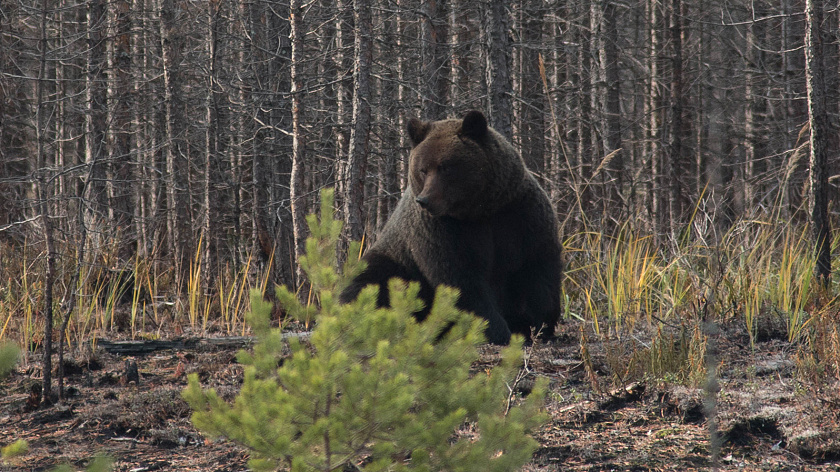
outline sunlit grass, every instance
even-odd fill
[[[828,365],[840,365],[840,343],[830,321],[837,317],[836,281],[827,291],[820,287],[814,276],[814,253],[806,226],[755,218],[734,223],[718,235],[701,211],[677,238],[657,238],[627,223],[610,235],[591,229],[564,235],[566,258],[563,304],[565,317],[581,324],[582,347],[589,343],[609,343],[615,382],[645,376],[691,383],[703,378],[704,322],[714,322],[726,327],[728,336],[744,336],[744,344],[754,347],[769,336],[805,350],[801,358],[821,359]],[[237,266],[228,262],[209,268],[202,257],[203,237],[180,274],[177,267],[162,264],[156,250],[144,257],[134,257],[125,267],[109,262],[116,260],[113,246],[104,248],[102,255],[90,250],[77,285],[78,302],[66,331],[68,343],[79,345],[100,337],[121,336],[144,339],[178,335],[189,328],[191,335],[246,335],[244,314],[249,308],[249,289],[256,286],[264,293],[269,292],[270,268],[276,262],[274,253],[266,266],[258,269],[252,254]],[[21,247],[0,246],[0,280],[6,281],[0,289],[0,340],[11,340],[30,349],[38,347],[43,339],[43,255],[40,249],[27,243]],[[56,304],[60,304],[75,264],[73,248],[64,248]],[[836,252],[840,237],[836,235],[831,244]],[[317,303],[303,292],[299,295],[309,303]]]
[[[825,319],[826,313],[837,312],[836,284],[826,292],[817,285],[814,273],[814,253],[806,226],[753,219],[738,222],[718,235],[711,225],[689,225],[672,244],[654,241],[653,237],[627,225],[610,235],[589,230],[566,236],[567,265],[564,287],[564,314],[582,314],[579,319],[592,329],[587,342],[604,343],[608,364],[614,364],[613,373],[618,383],[637,376],[679,379],[684,382],[700,382],[704,378],[703,351],[706,340],[701,328],[708,320],[724,327],[728,336],[743,336],[750,347],[769,337],[786,341],[794,348],[809,345],[821,346],[822,352],[833,352],[829,329],[815,328],[814,319]],[[613,348],[615,342],[623,343],[621,349]],[[832,243],[836,251],[838,242],[836,237]],[[773,329],[780,325],[778,337]]]
[[[77,302],[69,320],[65,334],[69,346],[88,344],[101,337],[154,338],[176,335],[189,328],[194,335],[217,333],[223,335],[245,335],[249,331],[243,317],[249,309],[248,289],[255,286],[265,289],[270,282],[269,266],[255,271],[252,255],[239,267],[228,264],[218,267],[211,287],[205,291],[201,277],[206,270],[200,257],[193,257],[182,289],[178,289],[178,277],[173,267],[159,263],[155,252],[145,258],[135,257],[125,266],[105,266],[111,254],[88,254],[75,288]],[[0,248],[0,279],[7,282],[0,285],[0,341],[10,340],[25,348],[24,355],[41,346],[43,335],[43,259],[32,246],[14,248],[3,244]],[[75,264],[74,247],[59,251],[66,256],[60,259],[55,308],[60,312],[60,305],[69,292],[67,288]],[[61,325],[57,319],[54,330]]]

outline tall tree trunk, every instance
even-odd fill
[[[347,160],[349,140],[349,124],[348,119],[352,110],[352,74],[347,73],[352,70],[352,58],[348,52],[353,43],[350,25],[352,21],[352,8],[348,7],[353,0],[336,0],[336,49],[335,58],[337,75],[336,80],[336,145],[335,150],[336,165],[335,173],[337,177],[336,188],[336,204],[340,213],[344,213],[344,205],[343,200],[346,196],[348,183],[347,174]],[[346,220],[346,215],[339,216]]]
[[[529,169],[536,173],[541,183],[546,184],[545,140],[546,130],[544,116],[544,104],[545,94],[542,88],[539,63],[540,59],[540,50],[543,44],[542,29],[543,17],[542,2],[537,0],[526,0],[525,4],[520,11],[523,39],[520,53],[519,76],[519,93],[523,102],[520,114],[519,136],[521,145],[521,154]]]
[[[796,165],[791,161],[797,154],[794,149],[794,142],[798,146],[798,140],[793,139],[794,131],[793,119],[795,112],[792,105],[793,89],[791,74],[793,68],[791,46],[793,41],[791,33],[791,24],[793,20],[791,16],[791,0],[782,0],[781,62],[783,86],[783,101],[781,105],[783,126],[783,151],[787,156],[784,172],[784,178],[779,190],[780,194],[779,203],[782,220],[788,220],[796,210],[790,182],[793,172],[790,165]]]
[[[400,101],[393,98],[397,96],[398,78],[395,70],[390,69],[385,77],[377,78],[376,83],[378,104],[376,122],[386,124],[381,131],[386,148],[386,152],[379,160],[377,185],[376,225],[376,233],[380,231],[393,211],[400,197],[398,162],[401,149],[393,149],[400,140],[401,129],[390,124],[395,116],[403,115]],[[383,41],[379,41],[374,44],[375,52],[375,57],[386,57],[393,52],[392,46],[398,43],[399,39],[394,37],[395,30],[399,28],[396,24],[400,19],[379,13],[375,20],[376,24],[382,24],[384,33]],[[386,12],[388,0],[377,0],[377,7],[375,11]]]
[[[179,32],[182,27],[175,15],[180,9],[176,8],[176,0],[159,0],[158,9],[160,16],[160,29],[163,71],[164,103],[164,150],[166,166],[167,228],[167,237],[170,255],[176,267],[185,269],[191,250],[189,233],[186,227],[189,223],[188,208],[189,202],[185,192],[188,184],[186,175],[188,171],[186,149],[183,145],[185,123],[183,113],[183,104],[182,81],[180,71],[181,47],[181,36]]]
[[[823,286],[828,288],[831,273],[830,222],[828,215],[828,142],[830,129],[826,101],[824,52],[825,48],[822,28],[824,7],[823,0],[806,0],[805,10],[806,14],[805,56],[806,60],[806,84],[810,133],[810,185],[809,206],[816,256],[816,275]]]
[[[663,23],[659,8],[660,3],[652,0],[646,3],[650,27],[648,33],[649,37],[648,66],[650,70],[649,87],[645,103],[645,115],[648,119],[644,153],[649,160],[650,176],[647,196],[651,212],[652,224],[656,229],[655,233],[660,238],[665,232],[668,218],[665,176],[663,171],[662,134],[663,125],[662,114],[662,84],[660,83],[662,72],[660,57],[662,53],[662,42],[660,36],[660,25]]]
[[[306,212],[306,201],[304,196],[306,144],[303,125],[304,113],[303,94],[301,90],[302,80],[303,37],[305,33],[303,30],[302,19],[303,10],[300,0],[290,0],[291,72],[292,120],[293,139],[292,144],[292,163],[290,189],[290,196],[293,224],[295,255],[295,265],[297,272],[296,286],[301,286],[304,277],[299,264],[300,258],[304,253],[306,234],[305,216]]]
[[[616,6],[615,2],[611,0],[604,0],[601,4],[602,47],[600,51],[600,58],[603,76],[605,83],[603,112],[604,122],[602,126],[604,154],[610,158],[605,167],[606,186],[604,194],[606,206],[605,210],[609,209],[613,218],[622,218],[621,210],[625,208],[622,194],[624,163],[622,149],[620,97],[620,82],[618,56],[618,34]]]
[[[564,144],[565,132],[568,116],[563,106],[565,99],[559,92],[563,83],[564,66],[568,52],[561,47],[563,43],[563,33],[560,27],[559,17],[567,11],[564,7],[558,14],[548,22],[545,29],[544,38],[551,49],[545,56],[540,56],[543,61],[542,73],[546,75],[540,78],[545,80],[544,85],[546,96],[546,103],[549,107],[549,138],[547,146],[546,167],[546,189],[552,202],[557,202],[560,198],[560,180],[564,166],[568,158]],[[576,185],[573,178],[572,185]]]
[[[689,171],[683,157],[683,64],[681,0],[672,0],[670,16],[671,70],[670,105],[670,120],[668,134],[668,175],[670,182],[670,192],[669,197],[670,229],[672,234],[676,234],[685,212],[685,196],[686,186],[684,180],[685,173]]]
[[[149,133],[147,128],[150,118],[147,113],[149,100],[143,100],[146,84],[148,46],[147,37],[148,15],[138,15],[132,19],[133,23],[131,43],[132,93],[134,98],[131,103],[131,118],[130,133],[133,138],[132,145],[136,163],[132,177],[136,183],[132,187],[135,204],[132,220],[135,226],[134,231],[137,239],[136,254],[144,259],[153,248],[149,225],[154,192],[149,190],[157,180],[151,175],[154,168],[153,153],[148,152],[146,142],[153,133]],[[132,0],[131,11],[146,11],[146,0]]]
[[[104,155],[105,129],[106,125],[105,112],[106,103],[104,66],[105,58],[104,26],[106,21],[105,10],[105,2],[101,0],[92,0],[86,4],[87,10],[87,69],[85,89],[85,100],[86,104],[85,119],[85,162],[89,167],[100,156]],[[105,173],[103,166],[96,166],[89,194],[92,200],[87,204],[91,206],[93,218],[102,218],[107,211],[108,205]]]
[[[421,70],[420,74],[421,86],[421,108],[424,119],[442,119],[446,109],[447,97],[447,79],[448,71],[447,60],[451,53],[446,46],[447,34],[446,30],[447,24],[442,0],[421,0],[422,13],[420,22],[421,38]]]
[[[51,395],[52,385],[52,362],[54,286],[56,277],[56,262],[57,254],[55,249],[53,220],[50,214],[49,203],[50,190],[48,186],[52,176],[46,175],[47,169],[46,156],[49,138],[47,134],[49,123],[49,112],[46,98],[48,47],[47,39],[48,15],[48,0],[42,0],[40,15],[39,66],[38,79],[36,85],[36,96],[35,134],[37,147],[35,188],[38,205],[39,218],[43,229],[46,246],[47,258],[47,271],[44,289],[44,339],[43,380],[42,387],[43,403],[47,405],[52,403]]]
[[[744,199],[744,207],[749,211],[755,202],[755,194],[753,186],[755,180],[756,150],[754,135],[755,131],[755,83],[756,51],[755,22],[751,21],[747,26],[744,58],[745,76],[744,134],[744,179],[743,183]],[[752,16],[755,17],[755,11]]]
[[[576,153],[576,164],[582,179],[583,184],[579,191],[581,214],[582,219],[593,218],[592,211],[595,207],[595,199],[593,190],[590,184],[594,172],[593,161],[592,130],[591,125],[594,114],[592,103],[593,92],[592,88],[591,31],[589,27],[591,9],[584,7],[577,11],[583,16],[582,21],[586,27],[577,28],[578,55],[575,67],[577,73],[576,78],[580,91],[580,96],[577,101],[577,116],[575,121],[577,134]]]
[[[408,83],[406,60],[403,54],[397,54],[396,64],[397,98],[402,108],[397,118],[398,126],[399,143],[397,169],[400,191],[406,190],[408,184],[407,180],[408,166],[407,154],[410,146],[406,130],[408,117],[406,115],[409,105],[405,103],[409,98],[409,88],[406,84]],[[403,14],[399,13],[396,19],[396,33],[397,37],[396,42],[398,50],[402,50],[404,46],[406,34],[407,24]],[[404,5],[408,0],[396,0],[398,11],[402,12]]]
[[[203,199],[201,223],[203,242],[201,249],[202,293],[209,294],[212,284],[211,255],[215,247],[217,235],[212,232],[211,221],[215,212],[213,207],[216,200],[212,196],[213,169],[218,150],[217,142],[218,136],[217,119],[214,89],[216,78],[217,26],[220,4],[212,1],[207,3],[207,22],[206,49],[208,70],[207,71],[204,110],[204,153],[203,172],[204,176],[202,188]]]
[[[271,191],[267,206],[260,209],[269,233],[274,239],[272,248],[275,252],[274,273],[276,282],[294,286],[294,256],[290,251],[294,244],[293,230],[289,194],[292,159],[289,150],[291,146],[291,137],[283,131],[291,129],[291,119],[290,100],[286,93],[291,88],[288,70],[291,47],[288,3],[273,7],[272,21],[279,24],[269,28],[277,35],[270,40],[279,43],[280,55],[275,55],[269,62],[269,75],[274,83],[271,87],[270,119],[272,124],[272,153],[267,158],[271,164],[267,185]]]
[[[483,0],[483,28],[485,39],[485,75],[488,97],[488,117],[490,124],[506,138],[512,141],[512,81],[510,69],[511,48],[509,32],[509,16],[505,2],[490,0]]]
[[[353,106],[352,123],[347,164],[346,195],[344,201],[344,211],[347,224],[347,233],[350,240],[361,240],[365,230],[364,215],[364,195],[369,146],[370,122],[370,83],[372,60],[372,29],[371,6],[369,0],[354,0],[353,7],[355,26],[353,84]]]
[[[108,4],[107,24],[108,40],[106,41],[107,85],[106,93],[107,115],[106,153],[108,157],[107,178],[109,221],[116,239],[119,257],[123,262],[131,257],[134,246],[134,237],[128,229],[132,226],[133,206],[130,182],[132,164],[129,149],[129,117],[127,109],[127,99],[130,95],[129,87],[130,59],[130,32],[129,5],[126,0],[118,0]]]

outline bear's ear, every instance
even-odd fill
[[[407,129],[409,136],[414,146],[418,145],[418,144],[424,140],[428,132],[429,128],[429,123],[420,120],[415,118],[413,118],[408,121]]]
[[[462,125],[461,132],[463,135],[475,140],[479,140],[487,134],[488,126],[487,121],[483,113],[479,111],[473,110],[467,113],[464,117]]]

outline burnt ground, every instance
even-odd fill
[[[753,351],[737,335],[734,342],[721,335],[717,354],[720,364],[717,414],[712,416],[704,391],[657,380],[630,382],[617,389],[609,374],[604,354],[597,345],[589,345],[589,362],[583,362],[575,327],[566,328],[570,332],[549,343],[528,347],[530,371],[552,379],[547,409],[552,420],[535,434],[541,445],[525,471],[753,470],[758,471],[840,470],[840,385],[824,378],[820,388],[804,383],[789,343],[778,340],[761,341]],[[0,383],[0,446],[21,438],[29,441],[29,453],[0,466],[1,471],[40,471],[65,462],[81,469],[96,454],[106,453],[116,459],[114,470],[138,472],[159,470],[202,471],[246,471],[247,450],[223,440],[206,438],[190,425],[190,410],[180,396],[188,373],[198,372],[204,386],[211,386],[230,398],[240,386],[243,368],[235,361],[236,348],[201,344],[138,355],[110,354],[99,348],[66,362],[68,399],[62,404],[32,410],[28,405],[32,387],[42,376],[34,362],[20,367]],[[481,363],[491,364],[497,360],[498,349],[488,345],[483,351]],[[718,431],[719,448],[709,440],[712,429]],[[139,381],[132,379],[130,363],[136,362]],[[527,393],[527,381],[518,387]]]

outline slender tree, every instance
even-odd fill
[[[420,36],[421,44],[421,107],[423,118],[429,120],[443,118],[448,100],[447,93],[449,68],[447,64],[450,53],[447,47],[447,23],[444,8],[445,2],[441,0],[421,0]]]
[[[48,52],[48,22],[49,0],[42,0],[40,8],[40,36],[38,49],[39,65],[36,87],[35,134],[37,149],[35,191],[39,219],[43,233],[46,247],[47,267],[44,288],[44,337],[43,342],[44,350],[42,391],[44,404],[51,404],[52,376],[53,330],[54,290],[57,274],[56,270],[57,254],[55,243],[53,216],[50,211],[50,186],[53,176],[48,173],[47,162],[49,117],[51,113],[47,98],[48,79],[47,74]]]
[[[624,164],[624,154],[622,149],[620,87],[619,65],[618,42],[617,7],[616,2],[609,0],[601,2],[601,18],[600,27],[602,31],[602,46],[599,51],[600,59],[601,75],[605,84],[603,88],[602,138],[605,157],[609,159],[605,166],[606,188],[604,194],[605,207],[612,210],[612,217],[623,219],[621,213],[615,211],[623,208],[622,191]]]
[[[361,240],[365,230],[364,200],[365,192],[365,180],[367,171],[371,112],[370,107],[371,91],[372,41],[372,28],[371,5],[369,0],[353,0],[353,8],[355,27],[353,81],[353,102],[352,124],[347,162],[346,183],[346,194],[344,200],[344,213],[347,223],[347,235],[352,240]]]
[[[541,1],[527,0],[519,11],[522,33],[522,42],[519,60],[519,95],[522,99],[522,103],[520,115],[519,136],[523,157],[529,169],[537,174],[543,184],[547,183],[545,177],[546,168],[545,151],[546,145],[545,140],[546,130],[544,93],[540,76],[539,60],[543,42],[542,33],[543,27],[542,23],[543,11]]]
[[[510,20],[506,3],[490,0],[486,0],[482,3],[483,9],[483,26],[485,41],[484,49],[485,59],[485,75],[488,97],[488,117],[490,124],[508,139],[512,139],[512,117],[513,113],[512,98],[511,55],[510,37],[508,31]]]
[[[808,121],[810,129],[810,174],[809,205],[816,256],[816,274],[821,283],[827,287],[829,283],[831,274],[830,221],[828,217],[828,140],[829,126],[826,101],[826,87],[823,27],[823,14],[825,5],[822,0],[806,0],[805,68],[808,109]]]
[[[185,136],[185,117],[183,85],[183,77],[181,73],[182,31],[183,26],[176,15],[181,10],[175,7],[178,0],[156,0],[160,19],[160,36],[162,55],[164,102],[163,124],[165,165],[166,213],[167,240],[170,254],[176,265],[182,269],[187,268],[187,261],[192,251],[190,247],[191,241],[188,230],[189,216],[188,171],[189,173],[187,150],[184,142]]]
[[[683,61],[683,31],[682,0],[670,0],[669,39],[671,46],[671,72],[668,139],[668,178],[670,182],[669,203],[670,227],[671,232],[675,234],[682,223],[682,219],[686,210],[685,194],[686,190],[684,181],[687,173],[690,171],[684,158],[683,125],[684,94]]]
[[[304,181],[306,150],[306,144],[303,125],[304,116],[304,104],[302,86],[303,39],[304,35],[302,18],[303,10],[300,0],[290,0],[291,70],[292,122],[293,139],[292,146],[292,159],[290,195],[293,225],[295,261],[299,261],[305,250],[306,228],[305,218],[306,212],[306,201],[304,191]],[[303,282],[303,275],[300,268],[298,264],[296,287]]]

